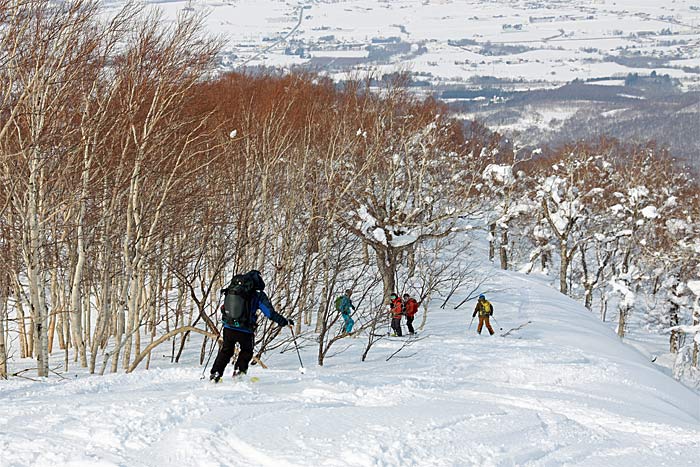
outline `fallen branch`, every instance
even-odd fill
[[[502,334],[501,333],[501,337],[505,337],[509,335],[513,332],[521,329],[531,323],[533,322],[530,320],[518,326],[513,328]]]
[[[126,372],[127,373],[131,373],[146,356],[156,347],[165,341],[178,334],[189,332],[195,332],[216,340],[217,336],[207,331],[196,328],[192,326],[183,326],[183,327],[173,330],[167,333],[147,346],[135,359]]]
[[[28,369],[21,370],[15,373],[11,374],[11,376],[30,380],[31,381],[41,381],[38,379],[36,379],[22,375],[22,373],[38,369],[36,368],[26,368]]]
[[[402,345],[402,346],[388,357],[387,357],[385,361],[388,361],[402,350],[412,344],[425,338],[426,337],[421,337],[417,338],[408,338]]]

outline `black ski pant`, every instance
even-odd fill
[[[254,343],[254,334],[238,330],[231,329],[224,327],[223,332],[223,344],[220,348],[211,370],[211,374],[217,373],[222,376],[225,369],[235,352],[236,342],[240,347],[239,353],[236,361],[234,365],[234,371],[247,372],[250,360],[252,360]]]
[[[396,335],[397,336],[401,337],[402,336],[401,321],[401,317],[396,317],[391,319],[391,327],[394,331]]]
[[[408,330],[410,334],[414,334],[415,332],[413,325],[414,317],[412,316],[407,316],[406,323]]]

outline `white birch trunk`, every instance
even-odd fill
[[[133,308],[132,300],[134,292],[133,288],[134,284],[134,267],[137,259],[132,257],[130,246],[134,251],[133,256],[137,256],[139,249],[136,243],[135,237],[138,237],[138,226],[136,225],[134,213],[138,199],[138,187],[140,172],[140,167],[141,159],[137,158],[132,174],[129,191],[126,218],[126,230],[122,244],[122,248],[125,268],[124,273],[124,281],[121,292],[120,301],[125,306],[120,306],[118,313],[117,331],[115,337],[115,346],[111,360],[111,372],[116,373],[118,368],[119,353],[123,345],[130,345],[131,329],[129,325],[132,321],[130,312]],[[128,336],[128,341],[122,345],[121,341],[124,331]],[[125,323],[127,327],[124,329]]]
[[[16,298],[15,305],[15,309],[17,314],[20,343],[20,358],[30,358],[33,354],[32,346],[33,344],[33,340],[31,331],[32,327],[30,326],[28,331],[25,323],[26,317],[24,311],[24,307],[22,303],[22,294],[20,288],[19,278],[15,275],[13,278],[13,292]]]
[[[5,322],[7,318],[7,297],[2,297],[0,300],[0,379],[7,379],[7,356],[5,334]]]
[[[112,303],[113,285],[111,261],[112,255],[112,241],[110,235],[112,228],[112,223],[114,210],[106,206],[103,208],[102,221],[103,221],[100,254],[101,257],[99,262],[103,268],[101,272],[100,283],[100,291],[97,320],[92,340],[89,370],[91,374],[95,374],[95,369],[98,349],[103,346],[109,335],[109,331],[112,318]],[[103,199],[108,199],[109,187],[105,179],[103,189]],[[117,205],[113,197],[111,206]]]
[[[40,203],[39,194],[39,182],[38,178],[39,172],[38,162],[39,156],[34,149],[30,162],[29,187],[28,193],[27,230],[26,244],[24,254],[27,270],[30,304],[33,309],[35,346],[39,377],[47,377],[49,372],[48,356],[48,312],[45,301],[44,275],[40,270],[40,264],[39,260],[41,256],[40,227],[38,207]]]
[[[70,314],[71,332],[72,340],[79,358],[81,367],[87,368],[87,359],[86,350],[83,338],[82,323],[82,311],[81,288],[84,267],[86,259],[84,223],[86,211],[86,201],[88,192],[89,176],[91,163],[91,159],[88,154],[88,148],[86,147],[84,152],[83,163],[83,169],[81,177],[81,192],[78,210],[77,227],[77,257],[71,287],[69,316]]]

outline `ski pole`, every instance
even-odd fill
[[[211,350],[210,351],[201,376],[200,379],[205,379],[205,375],[211,356],[212,356],[215,345],[217,339],[213,339],[212,342]]]
[[[214,349],[214,344],[216,343],[217,339],[213,339],[212,345],[204,368],[200,379],[204,379],[205,377],[206,368],[207,368]],[[216,307],[216,310],[218,310],[221,302],[221,294],[220,297]],[[220,330],[219,335],[221,335],[222,331],[221,332]],[[223,326],[222,329],[223,331]]]
[[[299,350],[294,331],[292,326],[290,326],[290,331],[291,331],[295,347],[298,357],[300,364],[300,373],[305,374],[305,369],[303,365],[302,359],[301,359]]]
[[[493,316],[491,316],[491,320],[492,318],[498,327],[499,325],[499,330],[503,330],[503,329],[497,321]]]
[[[473,315],[468,327],[468,330],[470,330],[470,328],[474,320],[475,316],[476,315]]]

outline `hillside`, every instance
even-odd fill
[[[202,371],[193,352],[178,366],[154,359],[152,370],[101,377],[70,373],[40,383],[13,378],[3,384],[0,396],[0,450],[3,466],[111,465],[146,466],[173,465],[201,466],[378,465],[386,466],[519,465],[575,465],[624,466],[695,465],[700,453],[700,397],[653,367],[645,356],[623,343],[602,323],[574,301],[539,283],[538,278],[503,272],[483,289],[495,306],[497,335],[529,322],[505,337],[467,332],[473,301],[454,311],[454,303],[440,310],[438,300],[430,305],[427,324],[414,342],[386,361],[405,341],[400,338],[384,339],[374,345],[365,363],[359,361],[365,342],[364,337],[345,339],[322,368],[315,365],[316,344],[312,336],[300,340],[306,373],[302,375],[294,348],[266,356],[267,371],[254,366],[249,375],[261,379],[257,382],[226,382],[217,386],[199,380]]]
[[[469,93],[454,91],[446,94],[450,106],[466,120],[475,119],[483,122],[491,129],[517,139],[520,144],[539,145],[560,145],[570,141],[597,139],[601,135],[612,135],[623,141],[654,141],[668,148],[676,158],[700,170],[700,136],[694,130],[700,117],[700,95],[697,91],[683,92],[671,86],[663,92],[657,89],[645,89],[633,86],[602,84],[598,82],[575,82],[550,90],[509,92],[497,87]]]

